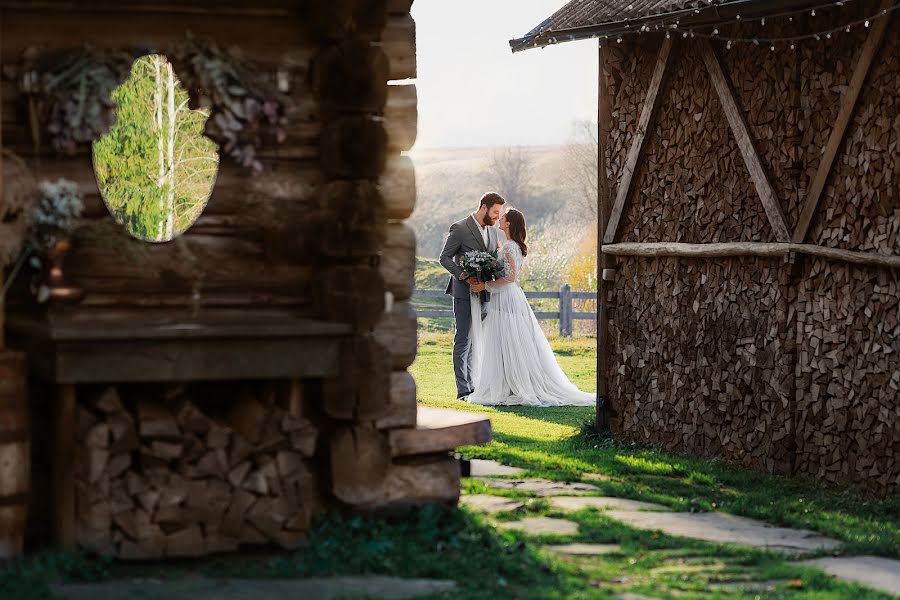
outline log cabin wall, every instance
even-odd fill
[[[617,271],[607,293],[612,305],[606,374],[613,411],[612,428],[625,438],[725,459],[767,471],[863,485],[883,494],[900,488],[900,288],[896,266],[867,266],[785,250],[779,256],[610,256]],[[604,45],[605,79],[611,103],[607,152],[610,195],[614,199],[629,176],[629,153],[634,151],[638,122],[667,42],[672,48],[615,239],[603,241],[649,243],[793,242],[897,257],[900,252],[900,175],[897,163],[900,122],[897,118],[900,44],[895,19],[876,45],[875,28],[858,28],[827,41],[799,43],[794,51],[742,44],[728,51],[723,43],[648,35]],[[710,44],[744,123],[777,206],[770,211],[762,200],[766,184],[750,171],[708,64]],[[834,144],[835,158],[811,216],[804,217],[828,143]],[[814,28],[799,18],[794,30],[764,31],[747,27],[726,31],[732,37],[793,35]],[[875,52],[856,103],[846,99],[865,52]],[[833,27],[862,17],[858,5],[815,17],[835,20]],[[832,131],[841,126],[842,102],[853,107],[844,136],[831,141]],[[816,21],[815,30],[829,25]]]
[[[86,210],[65,265],[67,279],[86,293],[76,307],[50,307],[48,311],[116,313],[126,322],[139,322],[147,314],[198,315],[205,310],[280,307],[307,318],[350,324],[353,332],[340,347],[340,376],[294,383],[302,392],[292,406],[280,405],[295,416],[316,421],[317,447],[303,450],[320,499],[302,510],[367,509],[440,500],[455,501],[459,492],[459,466],[445,451],[428,456],[392,458],[391,433],[416,425],[415,384],[407,369],[416,355],[416,323],[411,304],[415,259],[415,235],[404,222],[415,206],[415,180],[411,159],[400,154],[415,143],[417,117],[415,84],[415,25],[410,15],[411,0],[333,2],[318,1],[253,3],[206,2],[162,5],[147,2],[107,3],[43,3],[36,9],[23,2],[1,2],[3,66],[16,67],[27,47],[44,51],[81,46],[86,40],[98,46],[141,48],[163,52],[191,32],[225,47],[239,46],[245,58],[273,77],[277,69],[288,70],[294,106],[286,143],[262,149],[263,174],[253,177],[223,156],[212,195],[198,222],[171,242],[155,244],[134,239],[109,216],[95,180],[89,148],[63,158],[31,139],[25,101],[10,80],[3,85],[3,144],[27,160],[40,179],[71,178],[86,195]],[[125,505],[107,486],[90,498],[80,498],[76,514],[55,531],[67,547],[76,528],[77,544],[132,558],[203,553],[236,548],[238,543],[279,542],[274,530],[254,540],[236,529],[226,535],[198,541],[194,522],[169,551],[156,540],[134,547],[133,522],[121,523],[110,517],[110,502]],[[69,386],[60,423],[89,412],[103,429],[107,413],[92,405],[93,388]],[[111,476],[86,458],[75,458],[75,480]],[[137,403],[129,401],[112,411],[114,417],[142,427]],[[83,447],[97,422],[78,429],[73,443]],[[116,471],[116,490],[140,465]],[[308,524],[305,516],[286,542],[292,543]],[[35,463],[60,470],[51,457],[40,456]],[[94,438],[92,457],[107,450]],[[168,434],[161,443],[187,446]],[[226,455],[216,468],[234,468]],[[257,382],[242,382],[252,390],[266,389]],[[37,509],[38,521],[54,508]],[[84,528],[96,516],[100,529]],[[218,487],[229,486],[225,470]],[[155,489],[171,496],[172,488]]]

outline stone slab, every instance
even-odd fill
[[[617,510],[636,511],[646,510],[653,511],[666,511],[671,510],[663,505],[615,497],[573,496],[558,496],[551,498],[550,503],[553,508],[560,510],[576,511],[588,508],[594,508],[600,510],[606,510],[613,509]]]
[[[578,531],[578,524],[574,522],[562,519],[543,517],[533,517],[517,521],[503,522],[496,525],[499,529],[512,530],[519,530],[531,535],[577,535]]]
[[[853,557],[832,557],[815,559],[796,563],[806,566],[818,568],[841,580],[857,583],[864,586],[890,594],[900,596],[900,560],[891,559],[873,556],[857,556]]]
[[[585,556],[597,556],[621,551],[620,545],[616,544],[596,544],[574,543],[573,544],[555,545],[551,545],[545,546],[546,549],[559,554]]]
[[[597,473],[583,473],[580,479],[587,481],[593,481],[604,482],[614,481],[618,480],[608,475]]]
[[[503,511],[512,511],[521,507],[525,504],[518,500],[503,497],[484,494],[476,494],[474,495],[465,495],[460,498],[460,504],[476,510],[492,514]]]
[[[476,459],[470,459],[470,477],[489,477],[496,476],[517,475],[523,473],[525,469],[509,466],[492,460]]]
[[[554,496],[587,494],[601,491],[594,485],[578,482],[560,482],[543,479],[510,479],[482,478],[481,480],[491,487],[496,489],[513,490],[533,493],[539,496]]]
[[[840,548],[841,542],[819,535],[813,531],[775,527],[756,520],[718,512],[701,513],[620,511],[608,511],[605,515],[639,529],[650,530],[661,530],[669,535],[686,537],[714,543],[723,543],[760,548],[791,555],[800,555],[821,550],[834,550]]]
[[[454,590],[456,583],[452,581],[373,576],[369,577],[341,577],[286,580],[262,579],[214,579],[202,577],[193,577],[177,580],[138,579],[120,580],[89,584],[61,584],[51,586],[52,594],[61,600],[196,600],[200,598],[214,598],[218,600],[295,600],[299,598],[306,600],[335,600],[349,596],[360,596],[384,599],[409,599]]]

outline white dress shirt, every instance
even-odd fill
[[[485,248],[488,248],[488,234],[487,227],[483,223],[478,220],[474,214],[472,216],[480,230],[484,244]]]

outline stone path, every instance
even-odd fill
[[[487,477],[480,479],[490,487],[497,489],[531,492],[538,496],[574,495],[600,492],[600,489],[593,485],[582,483],[557,482],[544,479],[532,479],[528,480],[518,479],[500,479]]]
[[[621,550],[620,544],[597,544],[571,543],[573,544],[551,545],[546,546],[546,549],[559,554],[582,556],[595,556],[617,552]]]
[[[512,511],[524,506],[523,502],[513,499],[498,496],[488,495],[465,495],[460,498],[460,503],[476,510],[490,514],[492,514],[503,511]]]
[[[658,504],[613,497],[580,496],[558,496],[550,499],[551,506],[556,509],[574,511],[590,508],[594,508],[600,510],[615,509],[627,511],[669,511],[669,508]]]
[[[62,600],[194,600],[206,598],[221,600],[295,600],[301,598],[305,600],[335,600],[349,596],[385,599],[410,599],[454,590],[456,583],[451,581],[372,576],[368,577],[346,577],[281,580],[255,579],[250,580],[195,577],[165,581],[148,579],[122,580],[91,584],[71,584],[50,586],[54,596]]]
[[[492,460],[474,459],[470,459],[470,476],[475,477],[503,476],[510,475],[518,475],[525,471],[521,468],[508,466]]]
[[[900,596],[900,561],[880,557],[868,556],[858,556],[854,557],[843,557],[821,558],[802,562],[797,564],[819,568],[831,575],[843,580],[851,581],[891,594]]]
[[[776,527],[751,519],[718,512],[700,513],[609,511],[606,515],[636,528],[646,530],[660,530],[670,535],[692,538],[714,543],[725,543],[765,549],[791,555],[801,555],[823,550],[835,550],[842,546],[840,542],[809,531]]]
[[[544,517],[531,517],[515,521],[500,522],[496,524],[497,529],[514,530],[520,530],[530,535],[577,535],[578,531],[578,524],[572,521],[563,519]]]
[[[511,490],[531,493],[539,497],[548,497],[553,510],[564,512],[592,509],[603,510],[605,515],[637,529],[661,531],[666,534],[717,543],[766,549],[787,555],[800,557],[821,551],[839,551],[842,544],[838,541],[807,530],[776,527],[760,521],[719,512],[701,513],[674,512],[662,505],[620,498],[599,496],[600,489],[591,484],[558,482],[542,479],[502,479],[494,476],[519,474],[505,471],[502,464],[491,461],[480,461],[478,478],[494,490]],[[878,557],[861,556],[857,557],[822,558],[794,564],[819,568],[839,579],[900,596],[900,561]],[[563,518],[530,517],[521,520],[494,523],[499,529],[518,529],[534,535],[577,535],[579,525]],[[461,497],[462,503],[476,510],[489,513],[515,510],[525,505],[519,500],[481,494]],[[616,544],[574,544],[550,545],[545,548],[561,555],[580,556],[595,556],[618,551]],[[784,581],[736,581],[713,584],[717,590],[772,591]],[[599,481],[610,481],[608,476],[587,474],[581,479]],[[618,598],[636,600],[645,596],[622,592]],[[709,564],[699,570],[709,571]],[[673,570],[685,571],[683,566]]]

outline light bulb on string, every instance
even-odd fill
[[[866,20],[864,24],[866,28],[869,28],[870,24],[870,21],[868,20]]]
[[[816,12],[815,9],[812,9],[811,12],[811,16],[815,17],[816,16]]]

